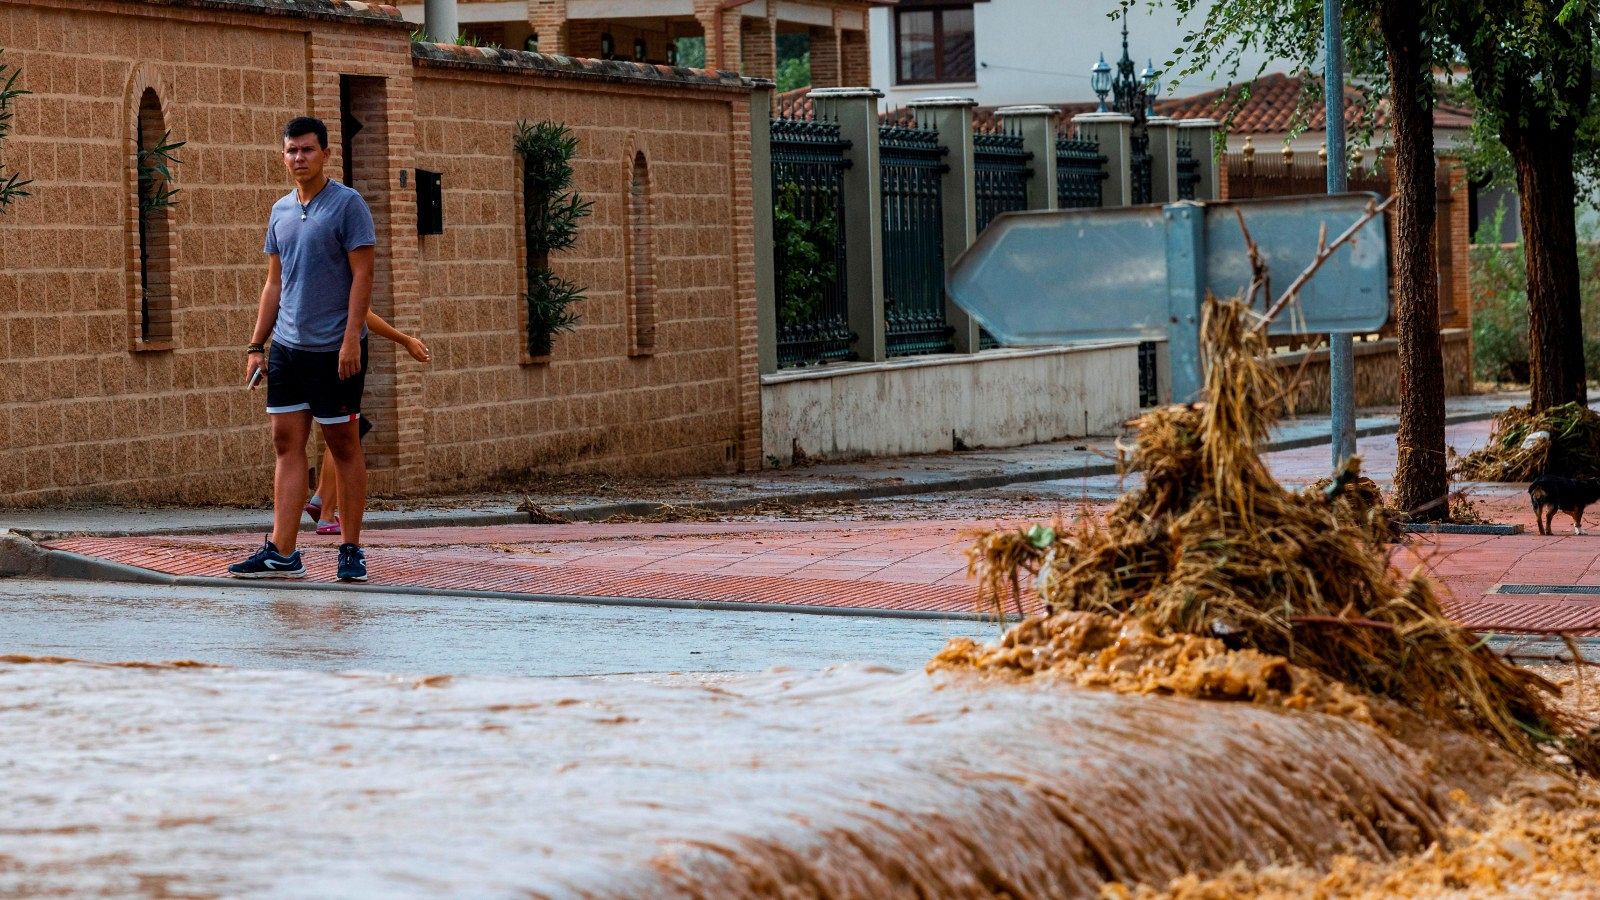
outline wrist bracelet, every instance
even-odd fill
[[[252,343],[247,346],[247,354],[256,353],[264,353],[265,351],[264,345],[259,343]]]

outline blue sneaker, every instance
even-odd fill
[[[298,549],[286,556],[280,553],[274,543],[269,539],[264,541],[262,548],[249,558],[241,562],[229,566],[228,571],[232,576],[242,578],[297,578],[304,577],[306,573],[302,560],[301,553]]]
[[[337,571],[337,580],[363,582],[368,579],[366,563],[363,549],[359,545],[348,543],[340,544]]]

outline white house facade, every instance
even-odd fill
[[[1113,65],[1121,54],[1122,22],[1109,16],[1121,7],[1117,0],[903,0],[870,10],[872,85],[885,92],[884,107],[897,108],[921,97],[952,95],[972,97],[985,107],[1096,100],[1090,85],[1090,71],[1102,54]],[[1134,4],[1128,17],[1130,52],[1141,70],[1151,61],[1159,70],[1180,44],[1184,34],[1201,21],[1197,12],[1186,25],[1170,7]],[[1198,75],[1181,80],[1176,93],[1187,96],[1227,85],[1226,72],[1210,77]],[[1253,74],[1266,57],[1245,58],[1243,76]],[[1170,78],[1163,78],[1163,93],[1169,92]]]

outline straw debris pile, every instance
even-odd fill
[[[996,649],[953,644],[930,667],[1025,673],[1075,665],[1070,654],[1051,654],[1063,632],[1085,627],[1075,611],[1139,619],[1139,628],[1219,640],[1228,650],[1250,650],[1320,674],[1353,691],[1389,699],[1432,720],[1482,733],[1528,761],[1548,762],[1557,754],[1581,771],[1600,772],[1600,742],[1552,702],[1556,686],[1495,656],[1475,635],[1447,620],[1421,568],[1402,580],[1391,568],[1387,533],[1359,497],[1340,502],[1359,475],[1347,468],[1322,489],[1290,493],[1275,481],[1256,451],[1273,421],[1269,399],[1279,393],[1275,375],[1265,363],[1265,338],[1250,329],[1252,314],[1243,304],[1210,302],[1204,328],[1207,403],[1158,409],[1142,418],[1129,468],[1144,475],[1143,485],[1123,495],[1103,524],[1088,518],[1076,523],[988,533],[969,552],[970,567],[980,576],[980,598],[1002,612],[1008,595],[1017,596],[1024,576],[1031,577],[1047,612],[1014,628]]]
[[[1524,482],[1545,474],[1592,478],[1600,477],[1600,414],[1578,403],[1570,403],[1533,413],[1528,407],[1511,407],[1496,417],[1488,446],[1461,458],[1452,473],[1460,480],[1495,482]]]

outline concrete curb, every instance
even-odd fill
[[[66,551],[36,549],[44,559],[43,574],[54,578],[216,588],[257,588],[275,590],[335,590],[362,593],[457,599],[490,599],[597,606],[672,609],[716,610],[920,620],[947,620],[995,623],[994,617],[974,612],[903,610],[860,607],[834,607],[735,601],[710,601],[661,598],[519,593],[502,591],[458,590],[424,587],[275,579],[249,580],[219,577],[177,576]]]
[[[1403,532],[1417,534],[1455,534],[1478,535],[1521,535],[1524,531],[1523,526],[1516,524],[1465,524],[1443,523],[1405,523],[1401,526]]]
[[[1117,475],[1117,465],[1108,462],[1085,465],[1034,467],[1020,465],[983,473],[930,478],[924,481],[873,482],[836,488],[820,488],[790,492],[764,492],[748,496],[667,504],[637,501],[551,506],[546,510],[573,522],[593,522],[617,516],[653,516],[675,509],[694,509],[717,512],[737,512],[770,503],[800,506],[834,502],[849,502],[936,493],[979,490],[1035,482]],[[434,527],[474,527],[532,523],[530,513],[503,510],[499,511],[462,511],[456,514],[418,514],[368,519],[363,525],[368,531]],[[36,541],[69,536],[122,537],[164,535],[221,534],[261,532],[270,528],[268,523],[229,524],[83,531],[15,530]],[[1275,452],[1328,444],[1330,439],[1326,435],[1289,438],[1269,443],[1262,452]],[[1357,438],[1373,437],[1397,432],[1398,421],[1357,428]],[[1446,415],[1446,425],[1483,421],[1498,415],[1498,411]],[[303,533],[315,530],[307,525],[302,525]]]

